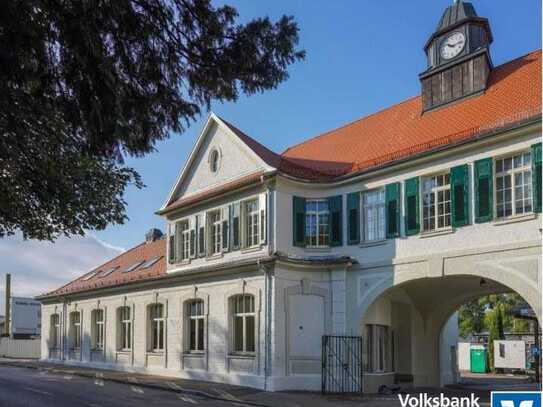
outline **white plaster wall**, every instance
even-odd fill
[[[247,146],[236,137],[228,134],[226,130],[216,124],[212,124],[202,142],[185,180],[180,187],[176,197],[187,197],[194,193],[209,189],[236,178],[264,169],[265,165],[257,156],[248,150]],[[220,153],[221,157],[219,170],[215,173],[211,171],[208,160],[209,152],[216,148]]]
[[[83,341],[81,357],[69,360],[67,351],[65,363],[78,364],[129,371],[146,372],[169,376],[215,381],[263,388],[264,362],[264,279],[261,275],[241,278],[225,278],[221,281],[189,284],[78,301],[74,301],[66,305],[66,312],[77,310],[82,312],[82,335]],[[230,328],[228,306],[229,296],[244,293],[254,294],[257,320],[256,353],[254,357],[238,357],[230,352]],[[183,346],[184,328],[182,308],[183,301],[199,297],[205,300],[206,316],[206,353],[197,357],[185,355]],[[166,351],[161,355],[147,353],[146,307],[156,301],[164,303],[166,313]],[[123,305],[131,306],[134,310],[133,328],[134,332],[133,353],[117,352],[116,341],[117,326],[116,321],[116,309]],[[106,316],[104,360],[97,362],[90,359],[91,311],[98,307],[105,309]],[[57,310],[62,309],[63,305],[58,303],[43,305],[42,320],[44,331],[42,338],[42,359],[56,361],[49,354],[49,326],[50,316]]]
[[[446,323],[442,330],[440,337],[440,358],[441,380],[441,384],[444,385],[455,384],[458,380],[458,365],[457,358],[458,356],[457,347],[459,335],[458,322],[458,313],[455,312]]]
[[[524,341],[520,340],[494,340],[494,365],[496,368],[515,369],[526,369],[526,346]],[[505,352],[503,358],[500,354],[500,344],[504,347]]]

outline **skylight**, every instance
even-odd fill
[[[97,277],[102,278],[103,278],[109,275],[113,272],[118,269],[118,266],[115,266],[108,269],[107,269]]]
[[[94,271],[90,273],[83,278],[82,281],[87,281],[94,277],[98,272],[99,271]]]
[[[123,272],[131,272],[135,270],[143,263],[144,263],[144,260],[142,260],[135,263],[123,270]]]
[[[144,269],[149,268],[159,261],[163,256],[156,256],[146,261],[141,267],[141,269]]]

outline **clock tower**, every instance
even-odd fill
[[[492,65],[489,48],[492,41],[492,36],[488,19],[478,16],[472,4],[461,0],[457,0],[445,10],[435,31],[428,40],[424,48],[427,58],[427,69],[419,75],[422,87],[422,102],[423,112],[448,104],[460,99],[481,93],[485,90]]]

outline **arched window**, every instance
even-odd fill
[[[92,311],[91,316],[92,326],[91,324],[92,349],[97,350],[103,350],[104,346],[105,326],[105,317],[103,309],[97,309]]]
[[[81,312],[75,311],[70,313],[70,331],[71,349],[81,349]]]
[[[117,313],[119,334],[118,335],[118,343],[117,348],[122,351],[130,351],[132,348],[132,329],[131,308],[128,306],[123,306],[118,308]]]
[[[51,344],[50,348],[53,349],[59,349],[60,347],[61,332],[60,319],[60,315],[58,314],[52,314],[50,318],[50,344]]]
[[[200,299],[188,301],[186,304],[187,324],[187,332],[188,336],[187,347],[189,352],[201,352],[205,350],[204,343],[204,301]]]
[[[164,307],[162,303],[151,304],[148,308],[150,332],[150,343],[149,350],[155,352],[160,352],[164,351],[165,346],[165,328]]]
[[[255,347],[256,328],[255,317],[255,300],[253,295],[244,294],[235,296],[231,298],[232,320],[232,336],[233,344],[232,348],[235,353],[255,353]]]

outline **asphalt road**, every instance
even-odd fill
[[[126,384],[104,381],[99,378],[93,379],[76,376],[56,374],[32,369],[0,366],[0,407],[102,407],[177,406],[213,406],[222,407],[239,406],[239,404],[190,396],[168,391],[140,387],[137,383],[131,384]]]

